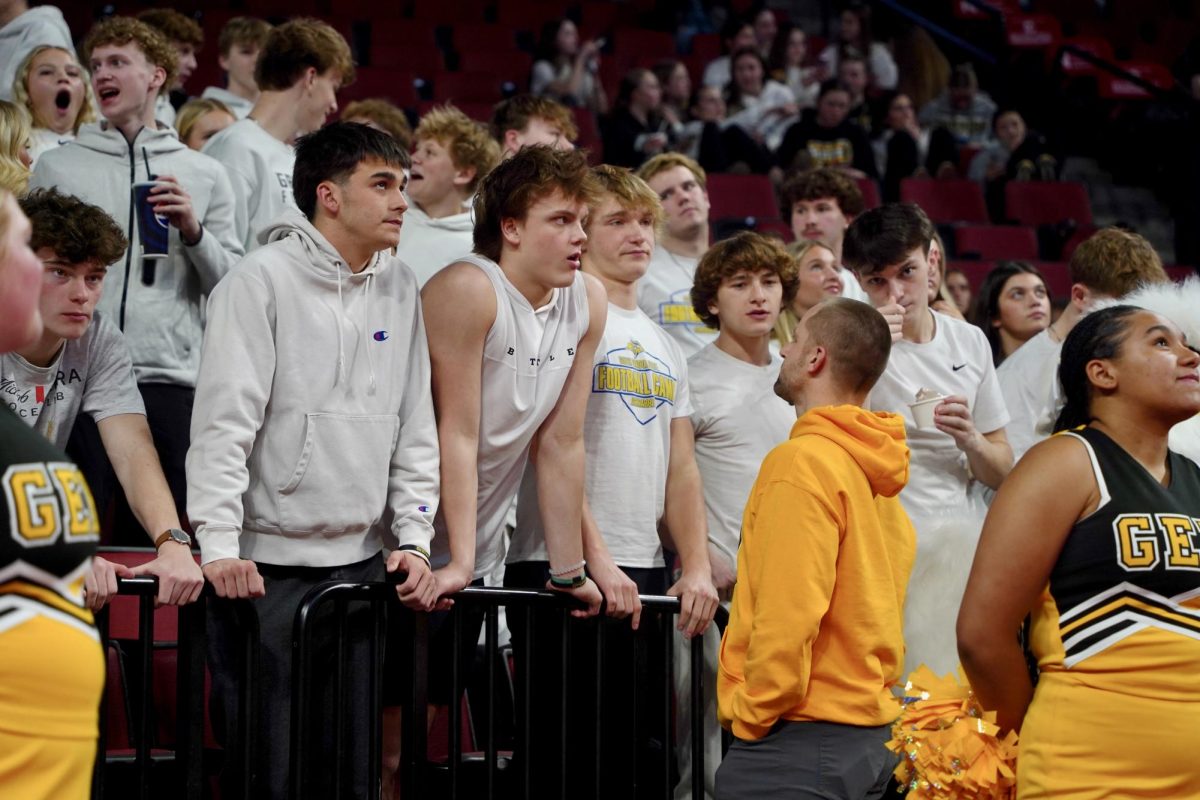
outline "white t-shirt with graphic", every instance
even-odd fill
[[[591,511],[615,564],[623,567],[648,568],[664,566],[662,545],[656,528],[663,513],[670,453],[671,422],[692,413],[686,363],[681,347],[640,310],[628,310],[609,304],[606,328],[593,362],[591,388],[584,430],[585,450],[585,487]],[[535,470],[531,463],[523,476],[518,503],[517,523],[507,559],[508,563],[547,560],[543,528],[539,511]]]
[[[78,340],[66,341],[53,363],[44,368],[33,365],[15,353],[0,354],[0,398],[22,419],[59,448],[65,448],[76,418],[81,411],[89,414],[98,422],[109,417],[125,413],[145,414],[144,405],[135,380],[130,352],[120,332],[96,311],[89,329]]]
[[[695,455],[703,481],[710,542],[727,555],[730,564],[736,564],[744,507],[763,460],[771,449],[787,440],[797,417],[794,408],[772,391],[783,359],[773,353],[770,365],[755,365],[733,357],[711,343],[689,359],[688,366],[693,409],[692,418],[695,434]]]
[[[682,347],[686,358],[716,339],[717,330],[706,326],[695,313],[690,298],[695,272],[699,259],[672,253],[660,245],[655,249],[646,273],[638,283],[637,292],[639,306],[643,312],[667,331]]]

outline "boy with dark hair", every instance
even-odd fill
[[[272,28],[269,22],[251,17],[236,17],[231,19],[222,27],[218,40],[218,63],[226,75],[226,88],[213,86],[207,87],[202,94],[203,98],[217,100],[225,104],[237,119],[244,119],[251,111],[260,94],[255,78],[256,66],[259,54]]]
[[[1139,287],[1169,281],[1160,258],[1150,243],[1141,235],[1113,227],[1099,230],[1073,250],[1068,266],[1072,285],[1068,304],[1061,315],[1045,330],[1030,339],[1000,365],[997,371],[1005,401],[1012,419],[1007,429],[1016,460],[1036,443],[1049,436],[1062,404],[1057,372],[1062,343],[1073,328],[1099,301],[1118,300]]]
[[[161,88],[156,104],[156,119],[173,127],[178,105],[173,101],[172,94],[177,95],[177,102],[179,106],[188,99],[183,87],[197,67],[197,55],[203,44],[203,31],[196,21],[173,9],[167,8],[156,8],[139,12],[137,19],[156,29],[169,41],[177,56],[177,68],[173,81]]]
[[[715,794],[718,799],[814,797],[860,800],[883,797],[896,759],[885,745],[900,709],[892,689],[901,682],[905,643],[902,614],[914,549],[913,528],[897,498],[906,483],[909,462],[903,421],[895,414],[866,411],[867,397],[889,360],[890,332],[881,317],[863,302],[834,297],[808,310],[796,328],[795,341],[785,346],[776,392],[796,406],[797,418],[788,440],[766,456],[746,506],[730,620],[722,642],[718,686],[720,720],[736,737],[718,771]]]
[[[690,296],[696,267],[709,246],[709,216],[710,204],[706,188],[707,176],[704,169],[693,159],[679,153],[663,153],[649,159],[635,173],[657,193],[665,213],[665,221],[660,230],[649,268],[638,284],[639,307],[674,337],[689,358],[714,339],[717,332],[696,316]]]
[[[776,152],[777,164],[787,172],[801,165],[815,167],[835,167],[843,170],[853,177],[878,179],[878,173],[867,132],[848,118],[852,105],[851,94],[837,79],[830,79],[821,85],[815,114],[806,115],[787,130]]]
[[[406,204],[402,192],[409,157],[390,136],[356,123],[335,123],[298,141],[294,185],[299,211],[287,211],[264,233],[265,245],[243,260],[212,294],[193,424],[194,443],[188,457],[189,511],[200,544],[204,574],[222,598],[251,598],[258,621],[262,703],[256,714],[255,796],[288,798],[292,631],[296,610],[309,588],[329,580],[376,581],[384,579],[383,547],[393,548],[385,568],[409,573],[397,590],[405,605],[424,610],[433,606],[436,586],[427,563],[438,499],[438,453],[425,334],[415,279],[390,252],[398,240]],[[225,745],[236,751],[240,627],[228,601],[210,604],[209,660]],[[351,613],[347,623],[351,696],[347,762],[354,771],[355,796],[365,796],[370,720],[366,693],[371,627],[361,611]],[[317,758],[308,777],[317,796],[332,796],[332,772]],[[332,664],[321,663],[315,685],[332,686]],[[227,787],[240,779],[226,770]]]
[[[696,458],[703,483],[708,526],[709,554],[715,585],[724,600],[730,599],[735,579],[743,511],[758,467],[771,449],[786,440],[795,419],[794,410],[771,391],[783,361],[770,348],[771,333],[782,309],[789,306],[798,287],[797,260],[775,239],[745,231],[713,245],[699,261],[691,296],[696,314],[709,326],[719,330],[716,340],[688,359]],[[721,759],[721,740],[715,712],[715,687],[720,634],[714,629],[705,632],[704,712],[705,791],[711,797],[716,768]],[[676,713],[677,748],[680,777],[674,797],[683,800],[691,797],[691,705],[681,702]],[[677,649],[674,665],[677,697],[688,697],[692,661],[683,647]]]
[[[20,417],[59,448],[65,447],[77,417],[84,412],[95,421],[106,454],[136,516],[159,551],[156,559],[133,570],[97,557],[84,587],[89,608],[102,608],[116,591],[115,577],[150,574],[160,577],[158,601],[165,604],[184,604],[197,598],[204,580],[191,555],[189,537],[182,531],[176,508],[156,454],[124,337],[96,308],[109,264],[119,258],[128,244],[118,225],[100,209],[52,189],[34,191],[20,203],[34,230],[29,244],[45,268],[40,304],[44,325],[40,339],[12,353],[0,354],[0,372],[6,402]]]
[[[414,134],[416,140],[407,192],[411,205],[405,221],[405,230],[396,253],[414,272],[421,287],[437,271],[470,252],[472,247],[473,225],[468,205],[480,181],[500,160],[500,149],[483,125],[472,120],[454,106],[448,105],[431,109],[422,117]]]
[[[603,730],[594,748],[580,741],[564,766],[572,776],[601,787],[605,796],[645,796],[662,797],[661,750],[671,733],[653,724],[642,725],[632,738],[623,725],[631,705],[643,710],[646,720],[663,718],[649,709],[664,703],[660,693],[651,690],[652,676],[667,669],[656,654],[630,674],[637,638],[650,653],[661,640],[661,620],[642,622],[639,594],[680,596],[679,628],[687,639],[702,633],[716,611],[717,595],[711,581],[700,478],[693,454],[686,361],[678,344],[637,307],[636,283],[648,266],[655,228],[662,214],[655,192],[626,169],[603,165],[592,170],[601,190],[590,204],[585,230],[589,238],[582,269],[604,285],[609,301],[604,332],[593,360],[584,431],[585,459],[583,538],[587,570],[605,597],[610,618],[631,618],[632,631],[620,624],[605,625],[603,691],[609,711],[578,726]],[[518,589],[544,586],[549,566],[543,537],[548,520],[538,512],[548,484],[540,473],[547,468],[540,460],[526,468],[519,496],[517,522],[508,554],[504,584]],[[533,769],[539,780],[534,795],[550,794],[560,781],[549,761],[557,760],[559,737],[554,721],[562,711],[552,703],[538,703],[539,709],[527,723],[534,734]],[[550,696],[560,696],[552,687],[562,682],[561,644],[551,633],[556,612],[538,616],[536,646],[531,663],[521,663],[520,669],[533,669],[533,683]],[[597,657],[593,638],[584,638],[573,649],[571,716],[582,713],[597,681],[587,673]],[[639,763],[639,770],[591,772],[595,752],[612,761]],[[660,531],[682,563],[682,576],[671,584]],[[516,653],[530,634],[520,619],[510,619]]]
[[[934,234],[932,223],[917,205],[904,203],[886,205],[860,214],[847,229],[843,253],[846,264],[856,271],[873,305],[897,323],[899,338],[894,344],[884,372],[869,395],[866,407],[904,415],[911,452],[911,476],[900,498],[917,531],[917,553],[905,619],[908,671],[923,662],[940,675],[955,670],[958,660],[954,629],[958,610],[985,511],[979,486],[996,489],[1012,467],[1012,453],[1003,428],[1009,421],[986,337],[978,328],[928,308],[928,254]],[[919,426],[910,405],[930,394],[941,399],[934,408],[932,426]]]
[[[186,518],[184,463],[202,331],[202,299],[244,253],[235,233],[235,200],[226,170],[213,159],[188,149],[170,129],[160,127],[154,116],[155,97],[177,70],[177,55],[167,40],[151,26],[129,17],[113,17],[96,24],[81,48],[91,73],[102,122],[83,126],[76,139],[39,157],[30,188],[57,188],[99,208],[126,226],[125,234],[130,243],[119,260],[108,266],[108,289],[98,300],[98,309],[125,334],[148,421],[181,520]],[[165,259],[140,259],[139,234],[132,199],[132,184],[154,180],[148,196],[160,224],[169,224]],[[93,425],[83,417],[71,446],[91,482],[106,485],[109,467]],[[137,531],[137,522],[119,503],[115,531]]]
[[[502,158],[508,158],[527,145],[544,144],[559,149],[573,149],[573,143],[578,137],[578,130],[571,112],[568,108],[549,98],[528,94],[520,94],[502,101],[495,106],[491,122],[491,134],[503,149]]]
[[[781,191],[783,198],[782,215],[788,219],[795,239],[820,241],[833,252],[843,286],[843,296],[866,301],[866,295],[853,272],[843,266],[842,249],[846,228],[865,208],[864,198],[857,184],[843,172],[832,168],[817,168],[798,173],[785,183]]]
[[[336,92],[353,81],[354,67],[349,45],[338,31],[326,23],[312,19],[294,19],[270,30],[255,65],[255,79],[260,95],[248,115],[210,139],[202,151],[220,161],[229,172],[238,200],[238,232],[247,253],[260,245],[259,234],[293,203],[292,173],[295,160],[292,142],[299,136],[319,129],[337,109]]]

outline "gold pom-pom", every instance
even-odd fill
[[[998,737],[999,729],[995,722],[995,713],[981,709],[964,676],[959,682],[951,675],[939,677],[923,664],[910,675],[904,691],[904,711],[893,727],[893,736],[887,746],[902,757],[894,773],[911,800],[1011,800],[1015,795],[1015,765],[1017,753],[1017,735],[1011,731],[1002,739]]]

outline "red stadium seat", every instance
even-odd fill
[[[719,34],[712,33],[710,34],[696,34],[691,38],[692,57],[699,59],[706,63],[720,56],[722,46]]]
[[[339,93],[339,100],[343,105],[355,99],[384,98],[401,107],[411,107],[417,105],[418,97],[415,85],[416,76],[412,71],[373,67],[361,67],[356,70],[357,76],[355,82]]]
[[[593,165],[603,163],[603,146],[596,118],[588,109],[573,106],[571,109],[579,135],[574,144],[579,148],[587,150],[589,163]]]
[[[791,243],[795,239],[791,228],[789,224],[781,220],[765,220],[757,223],[755,227],[755,231],[762,234],[778,236],[785,243]]]
[[[1152,98],[1151,93],[1141,86],[1126,78],[1106,73],[1100,77],[1099,93],[1102,98],[1114,100],[1139,100]],[[1151,62],[1121,62],[1117,65],[1164,92],[1175,88],[1175,80],[1170,70],[1162,64]]]
[[[1005,16],[1006,40],[1011,48],[1028,49],[1042,49],[1055,48],[1061,40],[1061,27],[1059,22],[1054,16],[1047,14],[1021,14]]]
[[[968,222],[986,224],[989,220],[982,190],[977,182],[965,179],[905,178],[900,183],[900,199],[905,202],[914,202],[922,208],[934,223]]]
[[[780,218],[779,208],[772,183],[766,175],[709,174],[707,182],[707,190],[710,201],[710,219],[714,220],[734,218],[754,217],[766,220]]]
[[[469,55],[487,52],[508,52],[518,49],[513,29],[491,24],[463,24],[454,25],[452,32],[452,40],[456,51],[463,59]]]
[[[1194,277],[1198,274],[1195,268],[1187,266],[1172,265],[1164,267],[1168,275],[1173,281],[1180,282],[1190,277]]]
[[[995,264],[990,261],[967,261],[955,260],[947,262],[947,271],[958,270],[965,274],[972,288],[972,293],[977,294],[984,280]]]
[[[461,54],[459,68],[463,73],[488,74],[503,81],[511,81],[522,91],[527,87],[532,67],[532,57],[524,52],[514,50],[510,52],[486,51],[470,51]]]
[[[435,72],[445,68],[445,58],[443,53],[430,39],[423,44],[387,45],[389,46],[375,45],[371,47],[369,58],[369,66],[374,69],[389,70],[403,69],[424,76],[430,76]]]
[[[495,103],[502,99],[501,85],[503,80],[501,76],[487,72],[438,72],[433,79],[433,97],[436,102],[454,101],[458,102]]]
[[[1053,298],[1066,298],[1070,297],[1071,283],[1068,265],[1064,262],[1051,262],[1041,261],[1034,263],[1041,272],[1045,280],[1048,291]]]
[[[1005,187],[1007,217],[1020,224],[1034,226],[1072,221],[1078,225],[1090,225],[1093,221],[1090,202],[1085,186],[1078,182],[1037,182],[1009,181]]]
[[[1072,46],[1104,60],[1112,61],[1114,56],[1112,46],[1106,39],[1096,36],[1080,36],[1067,39],[1061,43],[1065,46]],[[1083,58],[1070,52],[1063,52],[1059,64],[1064,74],[1071,76],[1095,75],[1101,72],[1099,68]]]
[[[1037,260],[1038,256],[1038,244],[1035,230],[1029,227],[1013,226],[964,226],[955,229],[955,252],[959,258],[974,256],[983,259],[993,260],[1006,259]]]
[[[881,196],[878,184],[875,180],[868,177],[854,179],[863,197],[865,211],[878,207],[881,203]]]
[[[654,56],[656,60],[675,56],[675,48],[674,39],[671,33],[630,28],[619,31],[615,34],[614,51],[619,60],[635,60],[640,57],[647,56]]]

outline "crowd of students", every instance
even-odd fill
[[[34,123],[32,173],[0,194],[0,354],[4,535],[0,537],[0,785],[18,797],[84,797],[90,779],[103,668],[90,613],[110,600],[122,575],[158,575],[160,603],[190,603],[211,582],[208,652],[218,739],[236,747],[241,637],[233,603],[249,600],[259,623],[261,692],[252,775],[256,796],[288,797],[292,618],[306,592],[320,582],[407,576],[396,590],[405,607],[432,614],[430,702],[447,705],[456,626],[446,623],[454,592],[483,583],[558,591],[580,600],[576,618],[606,610],[602,675],[591,636],[572,639],[571,715],[592,714],[583,686],[654,709],[648,676],[664,671],[661,620],[642,620],[639,594],[679,596],[678,643],[703,636],[705,793],[719,797],[880,797],[895,761],[884,746],[898,710],[892,691],[920,663],[946,674],[963,661],[980,697],[1032,742],[1021,766],[1021,796],[1101,796],[1115,779],[1094,763],[1120,750],[1128,797],[1195,794],[1200,779],[1182,749],[1147,781],[1163,741],[1186,741],[1196,723],[1168,705],[1198,702],[1182,671],[1195,655],[1198,467],[1165,449],[1171,427],[1200,411],[1197,360],[1176,323],[1136,307],[1094,308],[1167,279],[1156,253],[1137,233],[1104,228],[1072,253],[1070,302],[1056,319],[1036,267],[1001,264],[970,304],[927,215],[910,203],[865,210],[854,160],[789,159],[781,193],[796,245],[749,231],[712,243],[705,167],[636,125],[662,101],[655,72],[637,72],[616,104],[645,160],[590,168],[566,106],[529,93],[500,102],[488,128],[449,105],[428,110],[415,127],[384,101],[356,102],[328,123],[355,68],[347,41],[325,22],[232,20],[219,39],[227,85],[174,109],[203,41],[195,22],[166,9],[102,20],[84,37],[79,59],[47,6],[8,19],[30,34],[10,57],[17,134],[26,108]],[[535,796],[576,779],[612,795],[662,796],[661,751],[676,740],[681,797],[690,796],[691,708],[678,702],[674,733],[653,722],[628,731],[613,701],[558,761],[562,641],[536,618],[509,620],[520,672],[540,693],[527,721]],[[858,11],[845,12],[839,39],[818,60],[842,82],[819,88],[815,118],[782,125],[800,104],[791,84],[812,85],[793,51],[778,83],[766,78],[766,57],[804,46],[764,17],[728,31],[729,58],[706,69],[706,84],[725,83],[749,140],[813,154],[804,126],[841,127],[870,84],[893,89],[897,75]],[[599,49],[562,24],[546,30],[534,88],[605,111],[591,64]],[[356,796],[369,796],[368,620],[351,614],[347,738]],[[979,98],[967,92],[933,122],[892,97],[887,162],[921,163],[892,145],[903,135],[933,155],[938,136],[985,136],[966,119]],[[134,570],[91,556],[105,521],[126,543],[154,544],[157,558]],[[1128,753],[1100,721],[1111,694],[1153,734]],[[384,794],[397,797],[400,694],[385,691]],[[1032,610],[1032,648],[1047,679],[1032,694],[1015,633]],[[407,628],[390,619],[387,675],[407,674]],[[335,774],[317,759],[302,768],[318,795]],[[469,615],[456,630],[469,653],[483,620]],[[723,643],[711,623],[720,602],[733,604]],[[676,653],[674,680],[682,698],[691,661]],[[722,768],[717,720],[737,737]],[[1064,736],[1088,745],[1062,770]],[[1163,668],[1168,675],[1128,683],[1123,673]],[[1086,429],[1040,445],[1053,430]],[[221,780],[239,786],[232,762]]]

